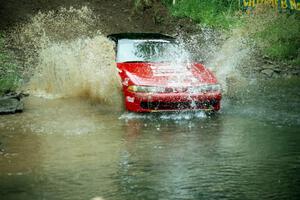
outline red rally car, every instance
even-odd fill
[[[221,89],[215,76],[206,67],[201,64],[182,59],[185,53],[173,37],[161,34],[153,33],[120,33],[107,36],[116,43],[116,60],[119,73],[122,80],[123,91],[125,98],[125,106],[128,111],[139,112],[156,112],[171,111],[194,110],[217,111],[220,109],[221,93]]]

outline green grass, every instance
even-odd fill
[[[173,6],[173,0],[161,0],[161,3],[165,4],[169,9],[172,16],[179,18],[186,18],[184,17],[190,18],[196,22],[209,26],[218,28],[227,29],[233,25],[237,22],[237,18],[234,13],[239,9],[239,5],[237,0],[176,0],[176,4]],[[134,0],[134,5],[136,9],[145,6],[150,6],[159,2],[156,0]]]
[[[261,50],[262,54],[276,60],[287,61],[294,65],[299,65],[300,55],[299,49],[300,43],[300,16],[299,12],[293,14],[277,13],[276,9],[263,6],[261,8],[257,8],[257,12],[249,16],[245,13],[241,18],[241,15],[237,15],[237,13],[241,13],[239,10],[239,5],[237,0],[177,0],[175,5],[172,4],[172,0],[162,0],[169,9],[172,15],[179,18],[189,18],[197,23],[221,30],[229,31],[234,28],[249,29],[248,37],[252,37]],[[250,17],[250,21],[246,19]]]
[[[280,14],[275,16],[273,16],[273,20],[269,23],[265,25],[264,29],[255,33],[255,38],[260,47],[264,50],[264,54],[273,59],[280,60],[294,60],[291,62],[299,63],[300,45],[300,19],[298,14],[291,15],[285,14]]]
[[[1,95],[7,91],[12,91],[16,90],[19,86],[21,78],[17,63],[14,58],[13,54],[5,47],[5,35],[1,33],[0,34],[0,95]]]
[[[177,0],[175,5],[172,4],[172,0],[162,0],[167,5],[171,12],[173,16],[181,18],[186,17],[190,18],[196,22],[212,27],[224,29],[228,29],[236,23],[238,19],[235,14],[239,7],[238,1],[234,0]]]

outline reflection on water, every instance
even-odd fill
[[[300,178],[298,174],[300,165],[299,108],[299,80],[295,81],[291,80],[288,84],[280,84],[274,92],[268,85],[240,93],[243,98],[238,97],[234,100],[225,99],[221,114],[207,116],[201,112],[160,114],[141,114],[125,113],[108,106],[97,105],[92,102],[80,99],[65,99],[49,100],[34,98],[27,99],[25,113],[0,117],[0,199],[90,199],[94,197],[102,197],[106,199],[253,199],[298,199]]]

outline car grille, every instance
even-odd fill
[[[159,110],[176,110],[193,109],[208,109],[212,106],[216,105],[218,102],[215,100],[209,100],[211,101],[193,102],[141,102],[140,106],[144,109]]]

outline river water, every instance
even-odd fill
[[[0,116],[0,200],[37,199],[91,199],[97,197],[108,200],[161,199],[297,199],[300,194],[299,186],[300,182],[300,135],[300,98],[299,79],[285,79],[272,81],[255,81],[237,93],[234,99],[224,98],[221,112],[212,116],[207,116],[201,112],[193,112],[158,114],[139,114],[129,113],[82,99],[62,99],[50,100],[33,97],[26,99],[26,110],[21,114]]]

